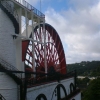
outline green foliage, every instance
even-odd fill
[[[78,75],[87,76],[100,76],[100,61],[96,61],[88,62],[90,61],[85,62],[87,61],[82,61],[81,63],[69,64],[68,63],[67,68],[68,72],[75,70],[76,70]]]
[[[81,100],[100,100],[100,78],[96,79],[90,82],[89,85],[86,90],[83,91],[83,99]]]
[[[83,78],[85,79],[78,79],[77,77],[77,87],[78,87],[82,90],[86,88],[87,88],[88,84],[90,81],[91,80],[87,77]]]
[[[82,100],[100,100],[100,65],[100,61],[91,61],[93,62],[85,61],[80,62],[82,63],[68,64],[67,67],[68,72],[75,70],[77,71],[77,76],[82,76],[80,75],[84,76],[88,76],[83,79],[77,79],[77,85],[80,89],[81,87],[82,93]],[[99,78],[91,81],[88,77],[93,77],[91,76],[95,77],[99,77]],[[88,86],[87,84],[88,82]]]
[[[83,78],[85,79],[78,79],[77,77],[77,84],[86,84],[91,80],[87,77]]]

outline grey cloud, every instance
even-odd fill
[[[74,9],[82,10],[83,9],[88,9],[88,8],[93,6],[97,4],[99,0],[70,0],[70,5],[72,5]]]
[[[74,10],[70,8],[69,10],[62,12],[57,12],[53,9],[48,9],[45,14],[46,14],[46,22],[50,24],[56,29],[59,34],[61,38],[65,42],[63,43],[69,46],[64,50],[68,49],[65,51],[67,62],[68,63],[74,62],[78,62],[84,60],[90,60],[88,61],[95,60],[100,60],[100,45],[99,47],[100,39],[100,6],[100,2],[97,3],[97,0],[96,3],[92,0],[92,2],[95,5],[91,4],[93,5],[90,7],[78,10],[79,9]],[[90,5],[90,0],[89,0],[85,2],[86,4]],[[79,1],[82,1],[81,3],[84,1],[81,0]],[[78,3],[78,0],[76,0],[77,1]],[[52,12],[52,17],[51,15]]]

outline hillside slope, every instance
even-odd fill
[[[77,71],[77,75],[90,76],[100,76],[100,61],[90,61],[92,62],[88,61],[83,61],[79,63],[69,64],[67,64],[67,68],[68,72],[75,70]]]

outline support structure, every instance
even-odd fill
[[[24,68],[23,61],[21,61],[22,55],[22,41],[26,41],[27,39],[27,41],[31,40],[33,42],[32,49],[33,60],[32,63],[33,61],[32,67],[34,72],[36,70],[35,65],[34,49],[34,42],[38,42],[38,43],[42,41],[35,40],[34,37],[34,28],[36,25],[40,25],[40,22],[45,23],[45,15],[43,14],[31,5],[24,0],[10,0],[10,2],[7,0],[1,0],[2,4],[6,4],[6,3],[12,6],[13,4],[13,13],[11,10],[11,12],[16,19],[18,19],[17,22],[18,20],[19,28],[19,33],[17,34],[12,33],[12,35],[16,36],[17,37],[16,40],[16,65],[19,70],[24,71]],[[30,37],[31,31],[32,33],[32,37]],[[31,29],[29,29],[29,26],[31,26]],[[18,66],[23,66],[22,68]],[[24,25],[24,29],[23,27],[22,25]],[[16,11],[16,16],[15,14]],[[5,6],[6,8],[6,5]]]

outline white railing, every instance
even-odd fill
[[[13,0],[19,3],[28,9],[33,11],[33,13],[40,17],[44,17],[43,18],[46,16],[34,7],[24,0]]]
[[[19,21],[19,19],[18,14],[16,10],[17,9],[13,9],[15,8],[7,1],[9,0],[1,0],[1,4],[6,8],[7,11],[8,9],[8,13],[9,12],[14,16],[17,21],[18,23]]]

